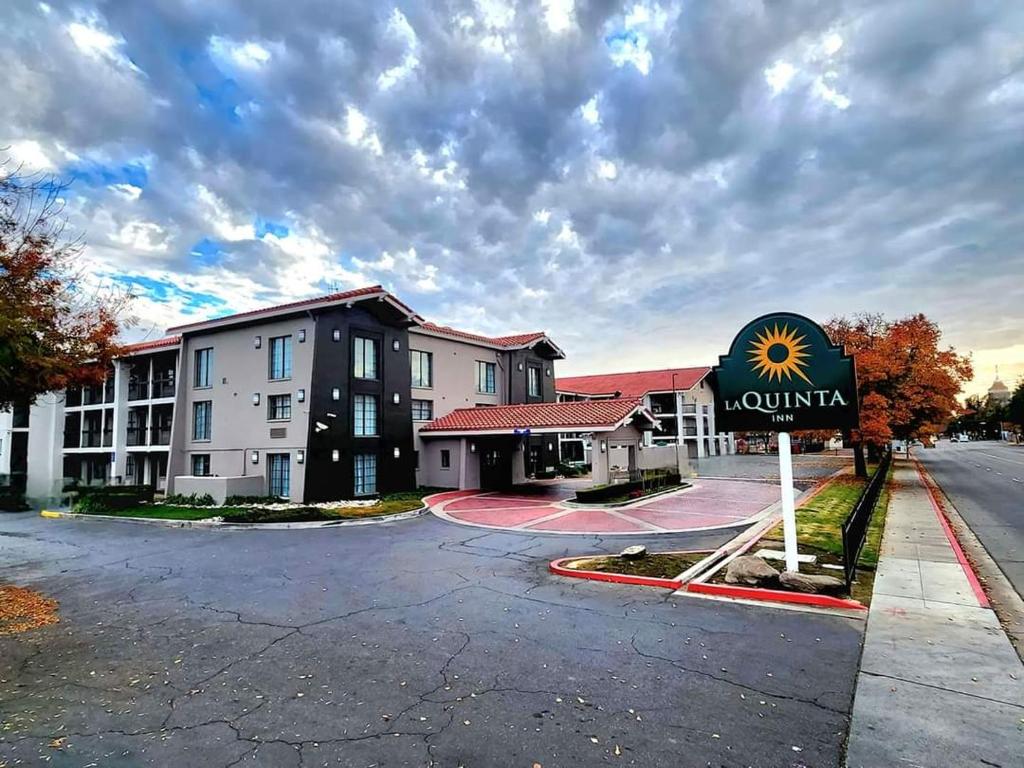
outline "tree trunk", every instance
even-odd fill
[[[866,478],[868,477],[867,468],[864,454],[863,445],[861,442],[856,442],[853,447],[855,463],[855,473],[857,477]]]

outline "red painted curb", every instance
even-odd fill
[[[686,585],[686,591],[696,593],[768,602],[775,602],[808,605],[834,609],[838,608],[860,610],[866,611],[867,607],[858,601],[822,595],[738,586],[717,584],[697,583],[692,582]]]
[[[675,579],[667,579],[655,577],[649,577],[581,570],[567,568],[560,565],[565,562],[580,559],[584,556],[576,556],[557,559],[549,563],[549,571],[557,575],[576,578],[606,582],[644,586],[657,587],[675,590],[681,586],[682,582]]]
[[[938,499],[932,486],[934,482],[924,469],[919,460],[914,459],[915,467],[923,484],[928,492],[930,501],[958,562],[961,566],[981,608],[990,608],[990,603],[970,563],[966,557],[952,528],[943,511],[943,507]]]

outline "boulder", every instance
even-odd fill
[[[743,584],[755,586],[774,581],[779,575],[777,571],[762,559],[755,556],[741,556],[730,562],[726,569],[725,582],[732,584]]]
[[[644,558],[647,554],[646,546],[642,545],[633,545],[626,548],[620,552],[620,557],[627,560],[638,560]]]
[[[808,593],[831,592],[839,591],[845,588],[845,582],[832,576],[797,573],[786,571],[779,576],[779,581],[784,587],[800,592]]]

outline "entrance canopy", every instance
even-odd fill
[[[483,435],[534,434],[549,434],[563,432],[611,432],[635,420],[641,429],[658,426],[658,419],[638,400],[614,399],[555,403],[544,403],[456,409],[450,413],[429,423],[420,429],[421,437],[459,437]]]

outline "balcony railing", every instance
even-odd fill
[[[154,427],[152,430],[152,445],[170,445],[171,431],[170,427]]]
[[[685,414],[692,414],[690,415],[696,414],[696,404],[682,404],[682,413]]]
[[[147,429],[144,427],[127,428],[127,446],[142,446],[146,445],[146,437]]]
[[[140,400],[147,399],[149,390],[148,381],[142,380],[137,380],[133,381],[130,381],[128,387],[128,400]]]
[[[86,448],[101,447],[101,432],[97,430],[97,431],[82,431],[81,447]]]
[[[164,398],[173,397],[175,393],[175,382],[173,378],[162,378],[158,379],[154,379],[152,383],[152,398]]]
[[[102,434],[102,443],[103,447],[111,447],[113,444],[113,435],[112,430],[107,429]]]

